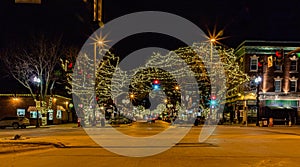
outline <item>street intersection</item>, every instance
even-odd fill
[[[1,150],[8,149],[10,143],[12,151],[0,151],[0,157],[1,167],[36,166],[48,167],[53,166],[142,166],[235,166],[299,166],[300,162],[300,128],[296,126],[290,127],[252,127],[221,125],[216,128],[211,136],[203,143],[198,143],[198,138],[203,126],[192,127],[188,134],[179,142],[169,149],[156,155],[144,157],[129,157],[116,154],[97,144],[87,134],[83,128],[79,128],[74,124],[58,125],[43,128],[34,128],[14,130],[12,129],[1,129],[0,134]],[[158,134],[166,129],[167,125],[158,123],[152,124],[143,124],[128,126],[115,127],[119,131],[127,135],[140,137]],[[22,136],[20,140],[11,140],[16,133]],[[135,149],[146,149],[144,148],[132,147],[132,152]],[[172,127],[175,128],[187,128],[183,126]],[[28,149],[22,151],[24,147]]]

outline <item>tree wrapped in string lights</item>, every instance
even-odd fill
[[[146,61],[145,66],[139,68],[134,71],[124,71],[119,67],[120,59],[111,52],[107,52],[97,67],[95,82],[88,82],[96,85],[94,87],[91,85],[75,85],[80,87],[72,92],[79,94],[93,95],[92,91],[96,90],[97,101],[100,106],[104,104],[110,99],[116,99],[121,100],[131,94],[135,94],[134,97],[136,102],[135,105],[143,105],[143,99],[147,98],[151,98],[153,89],[152,85],[153,79],[158,79],[161,83],[162,90],[167,97],[178,106],[185,106],[179,110],[187,109],[193,102],[180,92],[180,88],[175,88],[178,82],[188,83],[190,81],[184,79],[184,75],[191,75],[195,77],[198,83],[199,97],[199,107],[206,116],[210,111],[210,101],[212,89],[216,94],[218,104],[225,103],[226,95],[226,91],[236,88],[249,81],[249,77],[242,70],[239,66],[233,49],[228,49],[220,47],[216,47],[212,52],[210,43],[196,43],[191,46],[180,48],[165,55],[155,53]],[[86,60],[81,60],[82,67],[87,68],[92,68],[93,65],[86,55]],[[80,80],[89,79],[84,69],[77,69],[77,73],[82,73],[83,78],[72,78],[72,80]],[[192,72],[192,74],[179,63],[183,60]],[[172,74],[162,68],[172,69]],[[222,86],[221,82],[226,82],[225,86]],[[94,100],[87,97],[84,99]],[[177,105],[182,103],[183,101],[184,105]],[[223,69],[224,73],[219,72]],[[131,77],[129,81],[127,77]],[[178,79],[179,81],[175,80],[174,78]],[[178,59],[179,56],[182,60]],[[159,66],[161,68],[155,68]],[[88,101],[84,103],[90,103]],[[85,70],[90,71],[90,69]]]

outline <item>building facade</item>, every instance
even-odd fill
[[[242,117],[242,122],[246,121],[251,122],[258,122],[264,119],[267,119],[269,123],[280,124],[295,124],[300,121],[299,107],[300,103],[300,91],[299,70],[300,72],[299,58],[297,52],[292,53],[300,46],[300,42],[276,41],[256,41],[246,40],[237,47],[236,53],[239,63],[243,68],[243,71],[248,74],[251,78],[250,82],[231,92],[228,92],[229,101],[234,105],[234,109],[236,112],[236,116]],[[257,78],[261,78],[261,82],[255,82]]]
[[[0,94],[0,119],[4,117],[13,116],[26,117],[30,119],[30,125],[36,125],[37,115],[39,115],[39,121],[38,119],[40,125],[45,125],[58,124],[77,121],[75,113],[71,102],[71,98],[64,97],[59,95],[47,96],[45,104],[46,107],[39,107],[30,94]]]

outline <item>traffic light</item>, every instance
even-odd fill
[[[70,62],[67,67],[68,69],[72,69],[73,68],[73,64],[74,63]]]
[[[281,50],[277,50],[275,53],[276,59],[276,61],[278,65],[282,65],[284,60],[284,51],[282,48]]]
[[[216,96],[214,95],[212,95],[211,98],[212,100],[216,100]]]
[[[156,90],[160,89],[160,81],[156,79],[155,80],[154,79],[152,83],[152,87],[155,91]]]
[[[263,68],[263,63],[264,63],[262,59],[260,62],[259,60],[257,65],[258,67],[258,72],[262,72]]]
[[[212,94],[210,102],[210,106],[211,108],[215,108],[217,104],[216,97],[217,96],[213,95]]]

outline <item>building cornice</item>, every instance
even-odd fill
[[[285,52],[286,53],[296,50],[300,45],[300,41],[272,41],[254,40],[246,40],[240,44],[236,49],[236,50],[235,54],[239,57],[244,55],[247,54],[257,54],[270,55],[275,54],[275,51],[281,49],[283,49]]]

